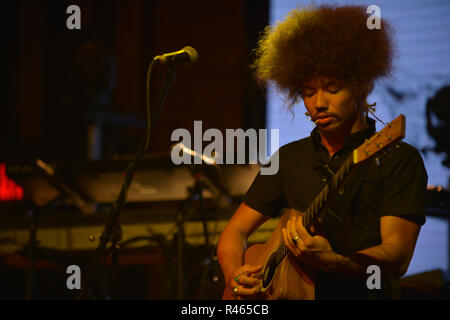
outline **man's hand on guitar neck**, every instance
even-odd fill
[[[300,260],[323,270],[328,271],[333,268],[339,255],[334,252],[329,242],[325,237],[318,235],[311,236],[304,227],[302,221],[302,216],[298,215],[293,215],[287,222],[285,228],[282,229],[284,243],[293,255]]]
[[[415,223],[399,217],[393,216],[385,216],[381,217],[380,226],[380,230],[382,241],[379,245],[361,250],[349,256],[343,256],[333,251],[331,246],[327,239],[322,236],[318,235],[311,236],[303,226],[302,219],[300,216],[293,216],[282,230],[284,242],[292,254],[300,260],[312,265],[327,272],[335,272],[349,276],[366,277],[367,266],[375,264],[381,268],[385,277],[401,277],[406,273],[413,254],[416,242],[421,228]]]

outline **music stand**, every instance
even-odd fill
[[[29,238],[26,251],[28,259],[26,300],[33,299],[34,283],[34,275],[35,251],[38,245],[36,234],[40,217],[54,207],[65,202],[75,205],[82,213],[93,213],[95,207],[93,203],[89,202],[57,177],[53,168],[42,160],[37,159],[36,162],[26,166],[22,166],[20,171],[13,165],[8,168],[8,175],[16,181],[22,188],[24,192],[24,197],[31,200],[31,205],[27,212],[30,217]]]

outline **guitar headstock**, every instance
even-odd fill
[[[405,134],[405,116],[401,114],[391,122],[386,125],[382,130],[374,134],[370,139],[366,140],[363,144],[353,151],[353,163],[356,164],[364,161],[371,157],[386,147],[404,138]]]

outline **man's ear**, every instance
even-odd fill
[[[371,81],[367,84],[366,99],[368,95],[373,91],[374,87],[374,83],[375,82]]]
[[[373,81],[369,81],[361,86],[360,89],[359,94],[358,92],[359,97],[358,98],[363,101],[367,98],[368,95],[372,92],[374,88],[374,84]]]
[[[354,86],[355,90],[354,92],[357,105],[362,106],[364,105],[364,101],[366,100],[368,96],[372,91],[374,89],[374,85],[373,81],[370,81],[365,84],[361,86]]]

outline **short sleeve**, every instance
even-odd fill
[[[421,225],[425,224],[425,199],[427,182],[428,178],[422,158],[417,150],[406,143],[402,143],[390,153],[382,161],[382,173],[383,189],[380,206],[380,210],[381,216],[400,216]]]
[[[282,179],[281,168],[276,174],[270,175],[263,175],[259,172],[244,197],[243,202],[253,209],[265,215],[272,217],[276,217],[285,206],[286,208],[286,202],[283,193]]]

